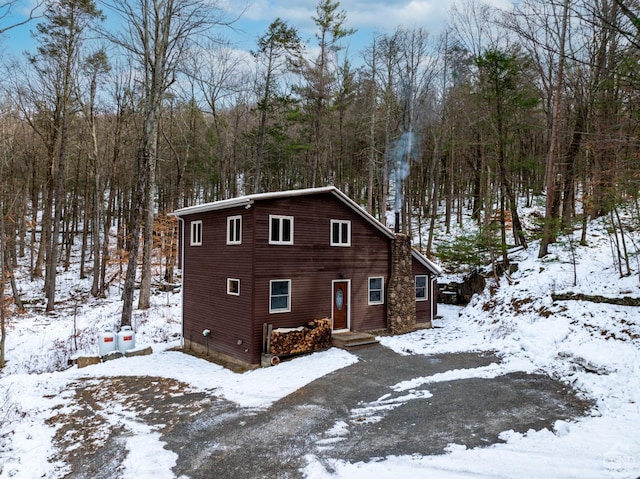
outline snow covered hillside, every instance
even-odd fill
[[[476,295],[468,306],[452,316],[449,308],[444,307],[444,318],[436,324],[436,331],[421,331],[399,337],[383,338],[383,344],[405,354],[430,354],[438,352],[495,350],[504,358],[506,370],[542,371],[569,384],[597,403],[591,417],[572,423],[558,423],[553,431],[533,431],[523,435],[507,431],[503,434],[506,444],[472,451],[452,444],[449,455],[418,458],[394,458],[382,464],[341,465],[340,477],[375,477],[376,471],[393,471],[399,475],[425,470],[434,471],[433,477],[473,477],[640,478],[640,307],[636,304],[640,295],[640,272],[637,249],[633,255],[634,267],[632,275],[621,278],[612,255],[611,240],[605,222],[601,220],[591,224],[587,247],[560,242],[552,246],[552,254],[542,259],[537,258],[537,243],[513,256],[520,268],[510,279],[500,278],[500,286],[490,282],[482,295]],[[569,294],[610,298],[635,298],[634,307],[600,302],[569,300],[552,301],[552,295],[570,298]],[[640,244],[636,231],[632,238],[635,246]],[[392,477],[382,472],[380,477]]]
[[[590,415],[575,422],[558,421],[552,430],[501,433],[504,443],[473,449],[451,443],[444,455],[433,456],[389,457],[365,463],[335,461],[330,464],[310,452],[304,474],[308,479],[425,477],[444,478],[640,478],[640,307],[570,299],[552,300],[552,295],[570,294],[609,298],[640,298],[640,270],[636,248],[631,251],[633,275],[621,278],[612,256],[610,238],[604,222],[596,222],[590,227],[587,247],[561,241],[552,246],[552,255],[537,260],[537,244],[513,254],[520,269],[509,278],[501,277],[499,286],[493,282],[464,309],[443,305],[435,328],[393,337],[380,337],[382,344],[402,354],[426,354],[465,351],[495,351],[504,361],[496,367],[452,371],[434,376],[415,378],[413,384],[426,384],[463,377],[490,377],[514,371],[543,372],[570,384],[596,404]],[[90,280],[77,280],[77,270],[59,274],[60,303],[55,314],[43,314],[41,283],[18,277],[28,311],[9,318],[6,369],[0,373],[0,478],[64,477],[69,471],[67,463],[51,460],[57,454],[53,440],[57,424],[48,420],[58,411],[73,409],[73,398],[64,393],[71,382],[84,378],[148,375],[178,379],[194,390],[210,392],[247,408],[266,407],[314,379],[358,360],[347,352],[333,349],[282,363],[276,367],[236,374],[215,364],[170,349],[180,345],[180,294],[156,293],[151,310],[133,313],[137,345],[152,345],[153,355],[117,360],[82,369],[67,366],[69,357],[82,353],[96,354],[98,333],[119,323],[119,289],[113,285],[109,298],[98,300],[89,296]],[[129,454],[117,478],[171,478],[177,454],[164,448],[160,434],[120,409],[108,410],[109,418],[130,430]],[[636,245],[640,245],[640,233],[632,235]],[[95,437],[97,448],[102,438]]]

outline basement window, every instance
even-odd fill
[[[416,301],[425,301],[428,299],[427,290],[427,275],[416,275],[415,278],[415,297]]]
[[[202,221],[192,221],[190,224],[190,246],[198,246],[202,245]]]
[[[238,279],[228,278],[227,281],[227,294],[232,295],[239,296],[240,294],[240,280]]]
[[[347,220],[331,220],[331,246],[338,246],[347,247],[351,246],[351,222]]]
[[[291,312],[291,280],[270,280],[270,302],[269,313],[276,313]]]
[[[368,305],[384,304],[384,277],[370,277],[368,280]]]

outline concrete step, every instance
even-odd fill
[[[344,349],[360,347],[378,344],[379,342],[372,334],[356,332],[347,332],[343,333],[332,334],[332,342],[333,346]]]

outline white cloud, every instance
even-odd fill
[[[451,8],[462,0],[341,0],[338,8],[346,13],[346,26],[356,29],[356,34],[348,39],[353,49],[358,50],[370,42],[373,33],[392,33],[398,28],[423,28],[432,35],[436,36],[443,32],[447,25]],[[232,0],[222,0],[231,16],[243,15],[237,25],[246,41],[252,43],[267,30],[269,24],[277,18],[281,18],[297,29],[303,41],[314,44],[314,35],[318,30],[313,20],[319,0],[300,0],[293,4],[288,0],[248,0],[239,2]],[[510,8],[512,4],[511,0],[481,0],[494,7]]]

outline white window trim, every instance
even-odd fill
[[[428,275],[416,275],[414,281],[414,293],[416,302],[421,301],[427,301],[429,297],[429,290],[430,284],[428,280]],[[425,284],[424,288],[425,292],[425,296],[423,297],[417,297],[417,295],[415,291],[417,288],[417,278],[419,278],[420,277],[424,277],[425,279]]]
[[[330,229],[330,245],[338,247],[351,247],[351,220],[331,220],[330,223],[331,224]],[[338,242],[333,242],[333,232],[334,224],[340,225],[340,233],[342,233],[342,228],[346,226],[348,231],[348,240],[346,243]],[[340,234],[340,238],[342,238],[342,234]]]
[[[240,294],[240,280],[236,278],[227,278],[227,294],[230,295],[239,296]],[[237,287],[237,292],[232,292],[231,287],[232,282],[237,282],[238,288]]]
[[[203,234],[202,229],[202,221],[190,221],[190,246],[202,246],[202,238]],[[196,234],[196,232],[199,233],[200,234]]]
[[[269,287],[269,313],[271,314],[286,313],[291,312],[292,296],[291,283],[291,279],[278,279],[274,280],[270,280]],[[272,284],[275,282],[288,282],[288,303],[286,309],[272,309],[271,304],[272,306]]]
[[[385,295],[384,292],[385,291],[384,276],[372,276],[368,278],[367,287],[367,297],[368,305],[377,305],[384,304]],[[380,288],[381,297],[380,301],[371,302],[371,279],[380,279],[381,281],[381,290]]]
[[[236,216],[231,216],[227,217],[227,234],[226,245],[236,245],[242,243],[242,218],[241,214]],[[235,234],[235,228],[232,229],[232,224],[239,220],[240,224],[239,238],[232,240],[230,239],[232,230]]]
[[[294,216],[273,215],[269,215],[269,244],[276,245],[294,245]],[[282,226],[283,220],[290,220],[290,229],[291,237],[290,241],[284,241],[280,240],[276,241],[272,240],[272,225],[273,219],[278,219],[280,224],[280,239],[282,236]]]

